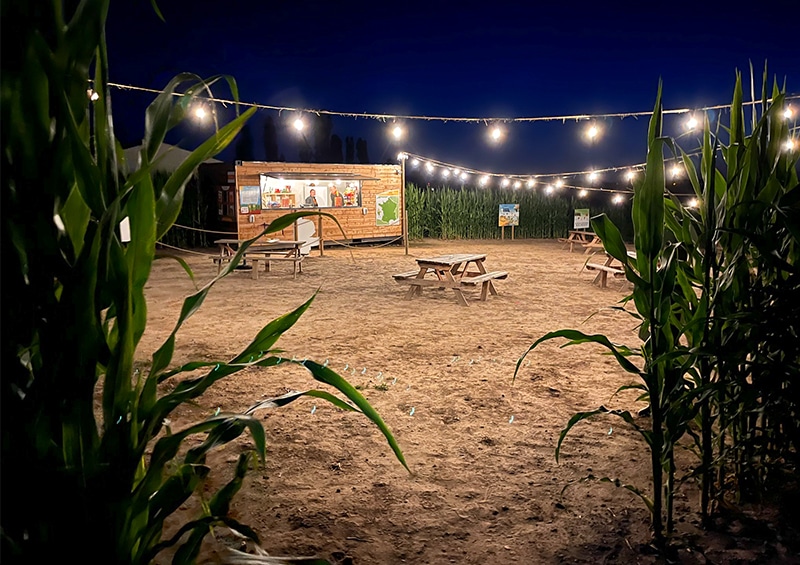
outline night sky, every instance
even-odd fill
[[[741,70],[748,90],[751,60],[759,81],[766,61],[770,75],[786,82],[788,94],[800,94],[800,44],[797,40],[798,12],[795,1],[748,4],[716,2],[618,4],[600,1],[588,7],[572,2],[424,2],[236,1],[227,2],[159,0],[166,22],[159,20],[147,0],[112,1],[107,27],[111,82],[161,89],[177,72],[188,71],[203,76],[231,74],[238,83],[241,100],[271,105],[338,111],[452,117],[509,118],[651,111],[662,78],[664,108],[696,108],[730,103],[736,69]],[[588,123],[574,120],[507,124],[503,143],[489,143],[487,124],[406,120],[407,138],[397,143],[387,135],[390,124],[375,120],[334,117],[334,134],[367,138],[371,162],[390,162],[400,149],[461,167],[502,174],[545,174],[624,166],[645,161],[647,116],[601,119],[602,138],[590,144],[581,136]],[[117,133],[125,146],[138,144],[143,134],[143,111],[154,95],[113,90],[112,97]],[[267,114],[279,124],[279,149],[289,161],[297,159],[298,140],[289,127],[294,113],[260,110],[251,121],[256,160],[263,158],[261,131]],[[167,140],[192,149],[208,126],[192,125],[181,129]],[[684,118],[665,117],[665,134],[681,135]],[[693,137],[684,135],[681,142],[688,151],[697,146]],[[220,87],[214,93],[228,99],[229,92]],[[233,161],[232,148],[220,157]]]

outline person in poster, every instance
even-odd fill
[[[314,188],[310,189],[309,194],[306,198],[305,201],[305,206],[313,207],[317,207],[318,203],[316,197],[316,192]]]

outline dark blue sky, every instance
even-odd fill
[[[166,22],[159,21],[147,0],[112,1],[107,25],[111,82],[161,89],[177,72],[190,71],[204,77],[226,73],[237,79],[241,100],[273,105],[338,111],[456,117],[527,117],[649,111],[654,103],[659,77],[663,80],[664,108],[700,107],[729,103],[737,67],[749,84],[749,62],[753,61],[759,80],[766,59],[770,75],[786,81],[788,93],[800,94],[800,45],[797,41],[798,12],[795,2],[787,0],[737,7],[730,3],[604,3],[586,7],[573,2],[527,3],[522,1],[404,2],[255,1],[231,0],[226,2],[159,0]],[[389,141],[384,123],[375,120],[338,117],[334,119],[334,134],[367,138],[371,161],[382,162],[395,156],[398,148],[463,167],[504,174],[543,174],[627,165],[644,161],[647,117],[602,120],[604,133],[600,141],[587,145],[580,136],[587,122],[566,121],[508,124],[503,144],[487,144],[486,125],[430,121],[405,121],[409,137],[399,145]],[[112,92],[118,134],[127,146],[139,142],[143,131],[143,109],[153,96],[116,90]],[[261,158],[261,129],[266,115],[284,124],[290,114],[262,110],[251,120],[256,158]],[[288,131],[278,141],[288,160],[296,159],[296,144]],[[666,134],[682,133],[679,118],[665,118]],[[191,145],[194,138],[190,129],[180,131],[181,145]]]

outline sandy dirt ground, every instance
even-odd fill
[[[277,344],[290,357],[327,362],[361,391],[384,418],[403,450],[411,472],[401,466],[377,428],[360,414],[342,411],[323,401],[307,397],[282,408],[260,412],[267,438],[267,460],[250,473],[231,510],[234,518],[253,527],[270,555],[318,555],[334,562],[359,564],[652,563],[657,559],[647,551],[650,518],[643,502],[626,490],[608,484],[581,480],[588,476],[617,478],[649,492],[649,456],[640,437],[620,420],[604,416],[577,425],[564,442],[559,463],[553,458],[559,434],[573,413],[602,406],[637,411],[644,406],[631,391],[613,395],[619,386],[633,382],[598,345],[561,346],[565,340],[546,342],[527,355],[514,382],[515,364],[533,342],[548,332],[567,327],[606,335],[613,341],[637,346],[636,320],[614,308],[631,288],[625,280],[613,280],[605,290],[593,284],[594,274],[582,268],[588,256],[553,241],[423,241],[411,242],[409,256],[401,246],[326,249],[323,257],[315,248],[295,280],[289,264],[280,263],[254,281],[247,270],[234,272],[215,286],[205,303],[178,333],[174,363],[232,359],[266,323],[318,293],[308,310]],[[688,481],[675,500],[680,534],[693,542],[678,555],[684,563],[796,562],[779,539],[764,543],[740,527],[700,535],[696,485]],[[240,412],[257,402],[293,390],[325,388],[295,364],[249,369],[219,382],[193,406],[183,407],[173,415],[173,430],[219,411]],[[408,287],[393,281],[392,274],[415,269],[415,258],[446,253],[487,253],[487,269],[509,271],[509,277],[496,283],[498,295],[479,302],[479,290],[467,291],[469,307],[458,306],[452,290],[426,289],[421,296],[403,300]],[[159,260],[147,287],[149,325],[137,353],[142,367],[174,327],[183,298],[195,288],[176,261]],[[253,445],[244,436],[210,456],[212,485],[228,480],[239,453]],[[201,285],[217,273],[208,255],[185,254]],[[240,545],[221,532],[217,544]],[[190,517],[191,505],[185,505],[182,518]]]

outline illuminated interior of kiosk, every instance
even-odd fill
[[[313,178],[301,179],[289,179],[260,174],[261,202],[262,209],[270,209],[312,207],[361,207],[361,180],[343,180],[339,179],[323,180]]]

